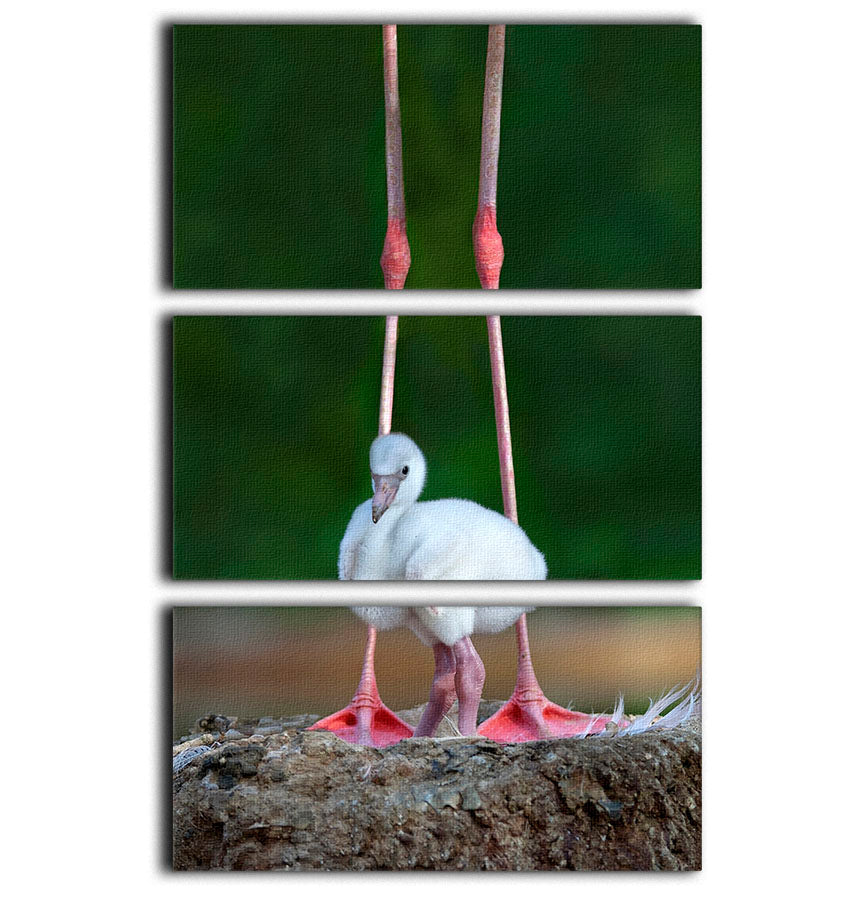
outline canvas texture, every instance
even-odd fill
[[[497,730],[496,724],[521,693],[517,662],[519,622],[496,633],[468,635],[486,671],[474,678],[477,714],[461,727],[461,711],[472,699],[464,687],[453,706],[448,698],[433,733],[421,733],[433,700],[434,656],[409,627],[380,628],[364,675],[361,661],[371,647],[368,622],[482,615],[481,607],[365,607],[357,618],[348,608],[188,606],[173,610],[173,863],[176,869],[319,870],[694,870],[701,867],[701,611],[693,607],[543,607],[529,612],[524,623],[534,680],[546,709],[542,729],[559,728],[558,735]],[[345,714],[374,704],[379,710],[367,733]],[[379,682],[377,698],[356,701],[369,674]],[[516,611],[502,607],[488,611],[512,622]],[[401,734],[386,733],[390,722],[400,725]]]
[[[181,25],[174,27],[174,285],[179,288],[382,288],[379,263],[386,227],[382,29],[376,25]],[[698,288],[701,280],[701,28],[696,25],[507,25],[497,204],[505,258],[499,286],[504,289],[613,288]],[[407,229],[412,257],[406,288],[477,289],[471,234],[478,192],[481,122],[487,31],[485,25],[400,25],[397,31]]]
[[[526,603],[545,603],[543,580],[691,580],[701,578],[701,318],[693,315],[497,316],[310,315],[180,315],[171,320],[172,391],[172,576],[180,580],[520,580]],[[398,606],[178,606],[172,612],[172,866],[179,870],[695,870],[701,868],[701,611],[693,606],[516,607],[425,605],[395,589]],[[688,289],[701,287],[701,27],[694,25],[422,25],[185,25],[173,27],[173,284],[180,289],[517,289]],[[496,100],[503,57],[501,122]]]
[[[174,576],[185,579],[337,579],[339,547],[355,509],[372,496],[369,450],[377,432],[384,326],[382,317],[181,316],[174,319]],[[701,319],[694,316],[502,317],[519,523],[547,563],[547,577],[554,579],[694,579],[700,577],[701,425]],[[410,436],[427,459],[427,479],[419,500],[465,499],[501,514],[503,506],[485,317],[414,317],[400,317],[392,429]]]

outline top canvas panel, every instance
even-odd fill
[[[174,27],[174,286],[186,289],[378,289],[384,286],[380,262],[387,223],[383,29],[374,25],[184,25]],[[505,252],[500,289],[672,289],[701,287],[700,128],[701,31],[696,25],[535,26],[506,25],[496,211]],[[482,25],[397,26],[397,52],[407,235],[412,258],[406,289],[479,289],[471,234],[477,209],[488,28]]]

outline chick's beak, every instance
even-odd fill
[[[373,474],[374,493],[372,503],[372,519],[375,525],[395,499],[401,480],[397,475],[381,475]]]

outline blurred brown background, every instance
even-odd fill
[[[366,634],[366,625],[344,607],[176,607],[173,612],[174,652],[174,737],[189,733],[198,717],[212,713],[243,716],[289,715],[299,713],[330,714],[348,703],[357,686]],[[541,686],[552,701],[588,712],[611,710],[620,692],[625,695],[627,712],[644,712],[648,698],[693,678],[700,664],[701,609],[690,607],[542,607],[528,615],[532,654]],[[410,631],[400,630],[379,633],[376,657],[377,679],[382,700],[395,711],[425,703],[433,672],[433,655]],[[485,699],[507,699],[513,690],[516,668],[514,627],[499,634],[473,637],[487,670]]]

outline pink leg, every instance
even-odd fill
[[[387,193],[387,231],[380,262],[384,276],[386,289],[403,289],[411,263],[410,250],[406,233],[406,220],[402,158],[402,144],[398,81],[397,36],[397,25],[383,25],[383,34],[385,105],[385,118]]]
[[[382,703],[377,690],[374,667],[374,655],[377,631],[369,625],[367,643],[359,686],[349,706],[315,723],[309,730],[329,730],[348,742],[377,747],[389,746],[412,735],[412,730]]]
[[[459,730],[462,735],[473,735],[477,733],[477,718],[485,677],[484,665],[469,637],[463,637],[452,647],[456,661],[456,672],[455,683],[459,706]]]
[[[604,731],[607,723],[611,721],[612,716],[596,716],[568,710],[549,701],[541,690],[532,665],[527,631],[526,616],[522,615],[516,626],[518,650],[518,672],[515,691],[510,699],[498,712],[479,726],[479,734],[501,742],[519,742],[560,737],[571,737],[582,733],[595,734]],[[626,719],[617,724],[629,724]]]
[[[504,257],[503,241],[497,229],[496,212],[497,183],[505,42],[505,25],[490,25],[489,30],[484,90],[478,206],[473,226],[473,240],[477,272],[483,289],[497,289]]]
[[[383,435],[390,433],[393,407],[394,382],[396,361],[396,347],[398,335],[398,316],[386,316],[386,323],[382,371],[378,434]]]
[[[512,455],[508,397],[500,315],[487,316],[487,325],[496,421],[498,441],[498,454],[501,476],[501,484],[504,507],[504,515],[518,525],[514,464]]]
[[[433,647],[435,662],[435,670],[428,703],[418,725],[413,734],[419,737],[425,737],[434,736],[440,723],[456,699],[455,678],[456,667],[455,656],[451,648],[442,643],[436,643]]]

